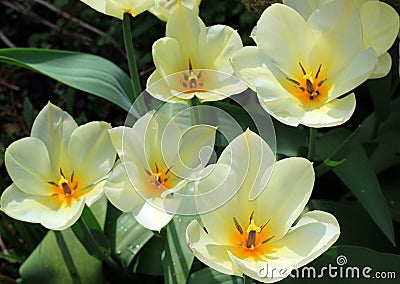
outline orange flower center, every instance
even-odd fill
[[[154,168],[149,170],[145,168],[145,171],[149,178],[148,183],[148,188],[147,186],[148,193],[152,196],[156,195],[158,196],[163,192],[168,189],[172,188],[174,185],[172,173],[170,172],[171,168],[166,168],[166,169],[159,167],[156,163]]]
[[[205,83],[205,79],[202,71],[197,72],[197,75],[196,73],[193,69],[192,64],[190,58],[189,60],[189,67],[187,72],[183,72],[181,76],[180,81],[182,88],[181,92],[185,93],[206,92],[207,90],[203,88],[203,87]]]
[[[311,106],[318,107],[322,105],[326,101],[327,97],[328,89],[325,83],[328,80],[322,76],[322,64],[320,64],[318,69],[314,77],[312,72],[307,73],[305,69],[299,61],[299,65],[302,73],[299,78],[294,79],[286,77],[286,80],[294,84],[290,88],[292,94],[301,101],[302,104],[307,107]]]
[[[233,217],[234,224],[236,229],[233,236],[233,244],[235,245],[235,249],[231,252],[236,256],[243,259],[251,257],[252,258],[263,258],[270,248],[268,244],[269,241],[275,237],[270,235],[269,235],[267,230],[263,230],[268,225],[269,220],[259,227],[255,223],[253,218],[254,212],[252,212],[250,218],[249,224],[245,232],[242,227],[239,223],[235,217]]]
[[[79,199],[83,194],[84,192],[79,185],[78,180],[74,176],[74,170],[68,180],[60,167],[60,178],[58,182],[49,181],[50,186],[51,184],[52,196],[58,203],[60,203],[61,207],[66,207],[79,200]]]

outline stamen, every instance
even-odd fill
[[[249,227],[252,222],[254,224],[253,218],[254,216],[254,211],[252,211],[252,212],[249,219]]]
[[[169,173],[173,166],[170,167],[166,170],[165,175],[167,175]]]
[[[253,230],[249,232],[248,235],[246,247],[252,249],[252,251],[255,247],[256,235],[256,231]]]
[[[303,73],[303,75],[306,75],[306,72],[304,68],[301,63],[300,61],[299,63],[300,67]]]
[[[233,220],[236,228],[239,232],[242,236],[243,234],[244,233],[242,228],[235,217],[233,217]]]
[[[54,182],[50,181],[48,181],[49,184],[54,186],[58,187],[58,184]]]
[[[150,176],[154,175],[149,171],[150,170],[145,169],[145,172]]]
[[[297,81],[293,79],[286,77],[287,80],[297,85],[298,86],[300,86],[300,83]]]
[[[70,183],[73,183],[74,175],[74,170],[71,175],[70,181],[72,182]]]
[[[59,170],[61,176],[65,179],[65,177],[61,168]]]
[[[266,243],[275,237],[273,236],[270,237],[262,241],[261,244],[265,244]]]
[[[189,71],[192,71],[193,70],[190,58],[189,59]]]
[[[327,79],[327,78],[323,80],[318,83],[317,86],[320,87],[324,84]]]
[[[318,70],[316,74],[315,79],[318,79],[319,74],[322,66],[322,64],[320,64]]]
[[[309,79],[306,79],[306,89],[307,91],[310,95],[313,94],[314,90],[314,87],[312,83]]]
[[[63,182],[62,185],[63,190],[65,194],[65,195],[69,196],[67,195],[71,195],[71,193],[72,193],[70,188],[68,184],[69,183]]]
[[[267,221],[267,222],[263,224],[260,228],[260,233],[262,231],[269,222],[270,220]]]

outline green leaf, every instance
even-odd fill
[[[147,229],[142,226],[136,221],[131,213],[124,213],[119,217],[117,221],[116,238],[116,242],[115,251],[117,256],[120,260],[123,267],[128,267],[133,259],[144,245],[153,237],[154,233]]]
[[[134,261],[133,272],[141,274],[156,276],[164,276],[162,256],[164,252],[165,239],[163,235],[159,234],[156,234],[145,244],[138,254]]]
[[[325,200],[318,200],[312,199],[307,206],[309,210],[319,210],[331,213],[335,216],[339,223],[341,233],[336,245],[351,245],[364,246],[376,250],[389,252],[393,252],[393,246],[376,224],[372,220],[357,200],[341,200],[337,202]]]
[[[274,124],[277,140],[277,153],[281,154],[288,157],[294,156],[298,156],[299,152],[299,149],[303,146],[307,145],[307,136],[302,128],[303,127],[291,127],[274,120]]]
[[[390,109],[390,114],[387,120],[381,124],[378,130],[375,129],[375,116],[372,114],[366,118],[362,124],[363,126],[360,135],[360,139],[364,144],[370,148],[369,154],[370,160],[376,173],[379,174],[393,166],[400,164],[400,142],[400,131],[398,131],[398,127],[400,124],[400,98],[396,98],[391,102]]]
[[[187,282],[187,278],[193,262],[194,257],[192,253],[187,246],[185,241],[186,229],[188,225],[193,219],[192,217],[182,216],[175,216],[172,221],[168,224],[167,229],[167,237],[165,247],[165,254],[163,263],[164,265],[164,271],[165,283],[184,284]]]
[[[367,283],[398,283],[398,275],[400,275],[400,256],[398,255],[378,252],[367,248],[354,246],[337,246],[331,248],[319,258],[303,267],[293,271],[288,278],[281,282],[282,284],[299,283],[322,283],[326,284],[347,283],[353,284],[358,283],[362,284]],[[387,276],[383,280],[382,276]]]
[[[240,277],[223,274],[217,271],[210,268],[206,268],[191,274],[188,280],[188,284],[203,284],[208,283],[229,284],[242,284],[244,279]]]
[[[101,227],[98,222],[96,218],[90,209],[90,208],[85,205],[84,209],[81,216],[77,222],[71,227],[74,233],[84,246],[88,253],[100,260],[105,260],[111,253],[111,248],[107,238],[104,234]]]
[[[45,75],[69,86],[97,96],[103,98],[128,111],[132,103],[129,98],[133,98],[133,90],[131,82],[128,76],[117,66],[113,63],[101,57],[89,54],[55,50],[49,50],[30,48],[8,48],[4,49],[0,49],[0,62],[12,64],[32,70]]]
[[[370,162],[362,146],[358,143],[354,143],[353,150],[342,164],[333,169],[334,172],[340,179],[357,198],[374,221],[380,228],[393,245],[395,244],[393,226],[391,216],[384,196],[381,190],[380,185]],[[332,152],[340,146],[347,138],[352,133],[344,128],[338,128],[328,132],[322,136],[317,145],[317,152],[319,156],[325,158],[330,156]]]
[[[343,163],[346,159],[346,157],[350,154],[353,149],[354,146],[357,141],[356,137],[357,138],[360,131],[360,127],[359,127],[345,139],[336,150],[331,153],[328,158],[325,159],[316,169],[316,177],[320,176],[324,174]]]
[[[391,81],[392,75],[390,72],[388,75],[382,78],[378,79],[368,80],[367,84],[371,99],[373,103],[375,111],[375,116],[378,122],[382,122],[386,120],[389,116],[390,112],[390,99],[392,95],[391,85]]]
[[[49,231],[44,239],[23,264],[20,269],[21,276],[25,283],[71,284],[80,283],[84,284],[99,283],[104,283],[102,275],[102,267],[101,262],[90,256],[82,245],[72,232],[70,228],[59,233],[65,242],[67,250],[67,254],[59,248],[59,241],[56,237],[54,231]],[[71,274],[71,264],[72,266],[72,271],[75,270],[77,274]]]

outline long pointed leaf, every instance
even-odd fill
[[[129,98],[133,98],[133,90],[131,82],[128,76],[117,66],[113,63],[101,57],[89,54],[80,53],[65,51],[28,48],[8,48],[6,49],[0,49],[0,61],[30,69],[47,76],[67,85],[105,99],[117,105],[125,110],[129,110],[131,103]]]

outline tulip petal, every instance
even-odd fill
[[[313,168],[311,162],[303,158],[292,157],[284,159],[276,162],[272,175],[265,189],[256,200],[257,206],[254,213],[255,221],[264,222],[270,220],[266,229],[274,236],[274,240],[278,240],[284,236],[301,213],[307,203],[312,192],[315,177]]]
[[[229,256],[233,262],[238,268],[242,272],[252,278],[264,283],[273,283],[281,280],[285,278],[289,275],[291,271],[294,266],[294,262],[291,260],[286,258],[282,259],[271,258],[266,260],[256,260],[251,258],[245,259],[241,259],[237,257],[229,251],[228,252]]]
[[[89,122],[88,124],[82,125],[75,129],[71,136],[68,146],[69,159],[73,164],[74,168],[70,168],[70,172],[74,171],[79,174],[79,178],[84,186],[89,185],[106,175],[111,169],[114,164],[116,154],[108,134],[108,129],[110,129],[110,124],[103,122]]]
[[[238,175],[234,172],[230,166],[219,163],[212,165],[208,166],[205,170],[208,174],[199,181],[197,186],[196,205],[197,210],[202,213],[200,216],[203,224],[209,233],[209,236],[219,244],[227,245],[231,245],[232,241],[232,236],[236,230],[233,220],[233,216],[240,221],[247,220],[251,211],[249,204],[244,200],[240,199],[238,192],[242,181],[238,179]],[[247,199],[248,192],[245,197]]]
[[[390,72],[392,65],[392,61],[391,57],[389,53],[385,52],[384,54],[378,57],[378,63],[376,68],[372,74],[370,75],[369,79],[375,79],[384,77]]]
[[[324,61],[316,64],[323,64],[326,69],[329,80],[333,80],[330,74],[334,74],[344,68],[352,58],[360,53],[363,49],[363,43],[361,22],[358,11],[351,1],[343,0],[336,0],[322,6],[309,17],[307,23],[310,27],[317,38],[319,47],[321,53],[330,55],[324,57]],[[336,81],[331,81],[336,85],[338,85]]]
[[[340,227],[335,217],[328,213],[321,211],[311,211],[304,214],[295,226],[281,239],[273,243],[274,249],[270,256],[278,258],[285,258],[290,259],[295,262],[295,268],[303,266],[312,261],[319,256],[335,243],[340,234]]]
[[[193,220],[188,226],[186,230],[186,241],[194,255],[196,257],[205,264],[210,267],[220,272],[225,274],[241,276],[242,273],[235,267],[233,263],[230,259],[225,246],[221,246],[216,243],[203,229],[197,221],[198,220]]]
[[[52,194],[51,187],[48,182],[51,181],[58,181],[59,177],[53,174],[58,173],[58,169],[54,169],[51,164],[48,152],[43,142],[37,138],[31,137],[27,137],[14,142],[8,147],[5,153],[5,164],[8,172],[11,178],[18,188],[26,193],[34,195],[50,196]]]
[[[67,159],[66,154],[68,142],[72,133],[78,126],[72,117],[66,112],[49,102],[39,113],[37,117],[36,117],[32,126],[31,137],[35,137],[43,141],[47,148],[52,166],[57,170],[61,167],[61,162]]]
[[[272,116],[279,121],[285,124],[292,126],[296,126],[300,123],[301,117],[305,114],[305,109],[301,102],[295,97],[286,90],[272,74],[268,75],[264,73],[264,76],[260,76],[256,78],[255,85],[257,91],[257,95],[261,106]]]
[[[104,186],[104,192],[108,199],[115,207],[124,212],[131,212],[136,208],[140,206],[145,202],[143,198],[139,195],[132,185],[127,175],[126,169],[124,163],[119,163],[114,169]],[[131,163],[130,169],[135,166]],[[135,172],[131,173],[135,175]]]
[[[399,16],[393,7],[381,1],[368,1],[362,5],[359,11],[362,24],[364,40],[364,49],[371,47],[375,50],[378,56],[384,54],[393,44],[399,32]]]
[[[201,219],[204,225],[207,229],[211,238],[221,244],[231,244],[231,236],[235,233],[236,229],[233,217],[242,225],[248,224],[249,218],[253,210],[253,206],[250,201],[257,197],[268,182],[275,160],[274,156],[272,152],[265,141],[257,135],[249,130],[233,140],[221,155],[217,163],[211,171],[209,166],[210,174],[198,182],[198,188],[200,195],[197,199],[197,205],[199,209],[214,206],[216,209],[201,215]],[[213,191],[212,198],[204,194]]]
[[[375,52],[371,47],[365,51],[354,56],[347,64],[343,69],[339,70],[336,74],[332,74],[332,75],[328,80],[334,82],[335,86],[330,94],[329,93],[328,102],[352,90],[359,85],[366,81],[375,69],[378,63],[378,60]]]
[[[291,7],[297,11],[306,20],[309,18],[312,13],[320,7],[332,1],[333,0],[300,0],[302,1],[296,0],[283,0],[284,4]]]
[[[55,201],[52,197],[36,196],[28,194],[22,191],[14,184],[13,184],[5,190],[1,198],[1,208],[5,213],[15,219],[27,222],[40,223],[47,228],[53,230],[62,230],[69,227],[77,221],[81,214],[84,206],[84,199],[65,207],[60,207],[58,202]]]
[[[300,121],[300,123],[309,127],[319,128],[324,127],[328,127],[337,126],[342,124],[349,120],[354,112],[356,106],[356,102],[354,93],[350,94],[341,99],[335,99],[325,104],[319,108],[313,109],[306,112],[304,114]]]
[[[203,39],[201,38],[199,42],[199,59],[201,66],[207,66],[208,69],[213,69],[229,73],[233,72],[229,59],[236,51],[243,47],[241,39],[239,35],[235,30],[228,26],[222,25],[214,25],[206,29],[205,38]]]
[[[169,123],[165,129],[164,139],[161,141],[161,145],[164,159],[166,164],[174,174],[183,178],[188,179],[196,178],[199,171],[203,169],[207,164],[213,152],[215,138],[216,128],[208,125],[197,125],[187,128],[181,136],[177,135],[176,127],[175,123]],[[176,149],[171,149],[171,145],[176,145]]]
[[[132,212],[136,220],[144,227],[150,230],[156,231],[160,232],[162,228],[166,226],[172,219],[174,215],[168,213],[158,208],[162,208],[162,204],[163,202],[161,198],[151,200],[151,204],[146,201],[143,205],[136,208]],[[155,205],[158,207],[156,209]]]
[[[275,4],[266,9],[261,16],[257,26],[256,36],[258,45],[274,64],[280,67],[287,77],[291,78],[295,78],[299,71],[299,61],[306,66],[310,66],[312,62],[311,58],[315,58],[315,40],[314,35],[304,19],[296,11],[289,7],[281,4]]]
[[[180,71],[188,68],[188,62],[184,61],[185,57],[182,56],[180,43],[174,38],[165,37],[158,40],[153,44],[152,51],[154,63],[157,71],[162,78],[168,75],[173,74]]]
[[[199,36],[202,30],[205,31],[205,26],[203,22],[197,16],[194,12],[186,8],[187,7],[179,6],[171,16],[167,23],[166,30],[166,36],[173,38],[179,43],[183,61],[186,67],[180,70],[189,70],[189,58],[193,69],[199,69],[203,68],[198,60],[198,55],[200,51],[198,48],[199,46]]]
[[[265,75],[270,76],[271,72],[267,67],[264,62],[265,60],[265,56],[262,56],[260,49],[258,47],[250,46],[246,46],[236,52],[233,56],[231,62],[235,71],[239,78],[245,82],[252,90],[256,90],[255,83],[256,77]]]

